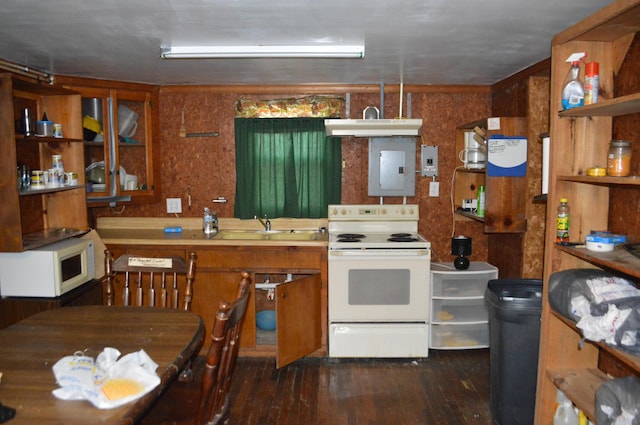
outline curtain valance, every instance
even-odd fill
[[[341,116],[344,104],[344,99],[338,97],[320,96],[307,96],[298,98],[290,98],[270,100],[256,100],[243,98],[239,98],[236,104],[236,118],[340,118]]]

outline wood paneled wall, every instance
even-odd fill
[[[159,109],[160,125],[159,141],[162,194],[162,202],[150,205],[128,206],[121,213],[120,209],[98,208],[92,211],[94,217],[111,215],[161,217],[166,216],[165,197],[182,197],[184,217],[199,217],[205,206],[213,207],[221,217],[232,217],[235,192],[234,111],[236,99],[241,96],[253,98],[277,98],[325,93],[343,96],[349,91],[351,118],[359,118],[365,107],[380,104],[379,87],[342,87],[334,88],[300,87],[272,88],[268,91],[263,87],[211,87],[178,86],[161,88]],[[428,197],[430,179],[418,176],[416,180],[416,196],[406,200],[420,205],[421,215],[419,229],[433,244],[434,261],[453,261],[450,252],[450,239],[453,234],[463,234],[473,238],[473,261],[487,261],[487,238],[478,222],[455,222],[455,230],[451,207],[450,195],[453,169],[460,164],[455,147],[455,129],[459,125],[486,117],[490,113],[491,99],[489,87],[450,87],[404,86],[404,94],[411,93],[411,118],[423,118],[422,139],[416,139],[417,146],[422,143],[439,147],[439,167],[440,197]],[[344,164],[342,203],[380,203],[379,198],[367,196],[368,166],[368,139],[347,137],[342,139]],[[399,112],[399,86],[385,86],[385,118],[397,117]],[[187,133],[218,132],[219,137],[187,138],[178,137],[183,109]],[[211,199],[224,196],[229,202],[222,204],[212,204]],[[384,203],[402,203],[402,198],[384,198]],[[409,115],[405,96],[403,116]],[[190,211],[186,203],[191,192],[192,205]],[[419,170],[419,154],[415,160]]]

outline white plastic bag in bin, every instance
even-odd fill
[[[148,393],[160,383],[160,379],[155,372],[158,366],[147,354],[144,350],[128,354],[119,358],[121,353],[117,349],[107,347],[95,360],[81,352],[61,358],[53,367],[53,373],[60,388],[51,391],[54,396],[63,400],[88,400],[95,406],[102,409],[115,408],[139,398]]]

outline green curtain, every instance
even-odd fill
[[[301,218],[316,218],[327,217],[327,205],[340,203],[341,191],[341,139],[337,137],[327,137],[325,133],[324,118],[235,118],[236,165],[236,178],[235,217],[246,219],[258,216]]]

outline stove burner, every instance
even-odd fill
[[[361,242],[361,239],[357,238],[350,238],[344,237],[346,238],[341,238],[337,239],[337,242]]]
[[[360,239],[365,238],[365,235],[363,234],[349,233],[338,234],[338,238],[355,239]]]
[[[409,233],[394,233],[390,235],[391,237],[404,238],[411,237],[411,234]]]
[[[418,241],[418,239],[413,237],[392,237],[388,238],[388,241],[393,242],[413,242]]]

